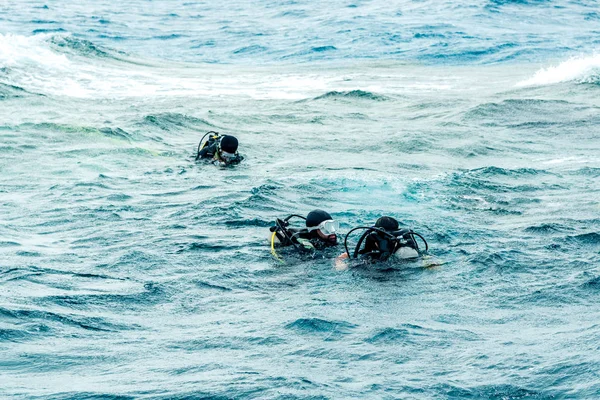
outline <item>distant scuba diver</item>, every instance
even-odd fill
[[[202,138],[199,143],[197,152],[196,161],[202,159],[211,160],[213,164],[224,166],[234,165],[238,164],[244,159],[238,152],[238,141],[236,137],[229,135],[221,135],[217,132],[213,131],[208,131]],[[209,136],[208,140],[202,144],[206,136]]]
[[[373,227],[360,226],[350,230],[346,236],[344,242],[346,252],[339,256],[336,260],[336,269],[345,269],[347,266],[344,260],[349,259],[363,258],[368,261],[387,261],[391,256],[400,259],[412,259],[420,257],[424,252],[420,250],[415,237],[419,237],[425,245],[425,253],[428,249],[428,245],[425,239],[419,234],[409,229],[400,229],[398,221],[390,216],[383,216],[378,219]],[[348,251],[347,241],[350,234],[355,231],[360,229],[365,230],[356,245],[352,254]]]
[[[271,240],[271,252],[274,257],[282,261],[275,249],[276,241],[281,246],[293,246],[298,250],[304,252],[309,251],[320,250],[337,245],[337,233],[339,230],[339,223],[332,218],[330,214],[325,211],[317,209],[312,211],[305,217],[293,214],[282,220],[277,218],[274,226],[269,229],[272,233]],[[289,227],[289,219],[296,218],[304,219],[306,228],[298,229]]]

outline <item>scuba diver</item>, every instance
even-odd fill
[[[400,229],[398,221],[392,217],[386,216],[382,216],[376,222],[374,226],[370,227],[358,227],[349,231],[345,238],[344,243],[346,252],[336,258],[336,269],[341,270],[347,268],[346,260],[350,258],[358,259],[359,255],[368,262],[381,261],[386,261],[391,257],[399,259],[412,259],[420,257],[424,253],[419,248],[415,236],[419,237],[425,245],[425,253],[428,249],[428,245],[424,238],[419,234],[409,229]],[[360,229],[365,230],[356,245],[352,256],[348,248],[347,243],[348,237],[352,232]],[[364,242],[364,247],[361,247]]]
[[[298,250],[302,252],[320,250],[337,245],[337,233],[339,230],[339,222],[334,220],[328,212],[318,209],[312,211],[305,217],[293,214],[282,220],[277,218],[274,226],[269,229],[272,233],[271,240],[271,252],[276,259],[283,261],[279,255],[275,252],[275,243],[279,243],[280,246],[293,246]],[[299,218],[305,220],[306,227],[302,229],[292,228],[289,227],[289,221],[293,218]]]
[[[224,166],[239,164],[244,158],[237,152],[238,146],[238,140],[234,136],[228,135],[221,135],[217,132],[213,131],[208,131],[202,138],[199,143],[195,161],[202,159],[211,160],[213,164]],[[207,135],[210,135],[207,141],[202,144]]]

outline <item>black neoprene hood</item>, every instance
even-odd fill
[[[236,152],[238,148],[238,142],[237,138],[233,137],[234,136],[225,135],[221,140],[220,144],[221,150],[232,154]]]
[[[333,219],[330,214],[325,211],[317,209],[312,211],[307,215],[306,220],[306,226],[309,227],[313,227],[317,226],[322,222],[324,221]]]
[[[376,222],[375,226],[379,228],[382,228],[388,231],[393,231],[398,230],[399,226],[399,224],[397,220],[391,217],[387,216],[381,216]]]

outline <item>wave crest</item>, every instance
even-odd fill
[[[261,73],[231,74],[232,69],[205,65],[167,64],[143,57],[132,55],[63,33],[57,35],[48,33],[29,36],[0,33],[0,84],[20,88],[29,93],[50,96],[85,98],[125,98],[155,96],[168,97],[175,96],[210,97],[217,96],[242,95],[260,99],[306,99],[313,95],[316,88],[326,90],[327,85],[324,79],[318,76],[308,78],[302,75],[265,76]],[[360,91],[341,93],[341,96],[384,99],[380,96]],[[244,53],[264,50],[248,47],[239,50]],[[0,88],[0,93],[6,92],[7,88]]]
[[[89,56],[107,58],[113,58],[117,54],[125,55],[125,53],[112,49],[103,48],[89,41],[77,38],[67,35],[58,35],[50,37],[49,42],[59,48],[68,52],[89,57]]]
[[[600,54],[584,57],[575,57],[561,63],[559,65],[538,70],[532,78],[517,83],[516,87],[533,86],[541,86],[573,81],[579,83],[590,84],[600,84]]]
[[[300,318],[286,325],[286,328],[302,333],[322,333],[345,334],[350,332],[350,331],[357,326],[345,321],[333,321],[316,318]]]
[[[361,99],[379,101],[383,101],[389,99],[385,96],[373,93],[368,91],[358,90],[353,90],[351,91],[331,91],[319,96],[314,98],[314,100],[329,99],[334,99],[332,100],[341,99]]]
[[[11,85],[0,83],[0,100],[5,100],[11,98],[17,98],[22,97],[29,92],[20,87],[19,86]]]

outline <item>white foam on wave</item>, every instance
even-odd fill
[[[517,83],[516,87],[550,85],[564,82],[575,81],[583,83],[597,81],[600,74],[600,53],[592,56],[584,56],[572,58],[556,66],[538,70],[532,78]]]
[[[32,92],[46,94],[61,94],[80,97],[84,95],[85,91],[81,86],[73,72],[77,67],[66,55],[53,51],[49,45],[52,35],[48,34],[42,34],[29,37],[10,34],[0,34],[0,82],[21,87]]]
[[[0,67],[6,67],[11,68],[17,66],[29,65],[42,66],[52,69],[59,69],[63,70],[70,64],[65,55],[53,53],[50,49],[43,46],[44,42],[50,39],[51,35],[47,34],[42,34],[30,37],[10,34],[0,34]]]
[[[244,71],[243,68],[218,65],[181,65],[173,64],[165,66],[148,63],[140,63],[135,60],[103,58],[91,58],[85,55],[65,54],[52,41],[54,36],[50,34],[42,34],[28,37],[10,34],[0,34],[0,83],[18,86],[30,92],[48,95],[84,98],[108,98],[157,96],[226,96],[231,95],[261,99],[302,99],[329,89],[336,77],[328,77],[321,74],[274,74],[267,71]]]
[[[0,69],[3,73],[0,77],[0,82],[21,87],[27,90],[36,89],[49,86],[49,82],[55,81],[57,86],[60,85],[61,91],[75,93],[80,92],[79,85],[73,80],[68,78],[68,73],[72,68],[72,64],[65,55],[54,52],[43,44],[50,39],[52,35],[44,34],[28,37],[10,34],[0,34]]]
[[[592,164],[597,162],[598,160],[587,157],[575,156],[570,156],[566,157],[545,159],[538,159],[534,161],[547,165],[569,165],[588,164]]]
[[[66,37],[69,43],[77,43],[77,39],[67,35],[43,34],[31,36],[0,34],[0,83],[18,86],[30,92],[52,96],[65,96],[79,98],[120,98],[162,96],[209,97],[234,96],[239,98],[297,100],[317,97],[327,92],[338,91],[366,90],[378,94],[398,94],[446,91],[454,87],[456,79],[445,76],[441,78],[427,73],[416,75],[394,65],[376,66],[359,72],[346,70],[335,65],[314,67],[216,65],[212,64],[189,64],[138,59],[120,54],[116,56],[90,55],[59,44],[66,42],[61,38]]]

